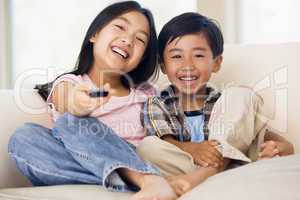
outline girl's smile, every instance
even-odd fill
[[[144,15],[139,12],[135,11],[131,11],[126,13],[119,16],[103,27],[104,28],[89,40],[93,43],[95,63],[94,64],[98,71],[107,70],[115,70],[119,73],[125,73],[130,71],[134,69],[139,63],[144,53],[148,43],[149,37],[149,24],[147,19]]]

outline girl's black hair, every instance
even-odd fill
[[[219,56],[217,55],[222,55],[224,42],[222,33],[219,27],[215,21],[204,16],[198,13],[190,12],[179,15],[173,18],[167,23],[163,27],[159,35],[158,40],[158,44],[159,62],[163,64],[163,53],[166,46],[168,44],[178,37],[183,36],[189,34],[199,33],[204,34],[212,51],[214,57]]]
[[[94,61],[93,52],[93,43],[90,42],[90,38],[100,31],[104,26],[117,17],[127,12],[132,11],[136,11],[142,13],[147,19],[149,23],[150,31],[149,41],[144,53],[144,55],[141,61],[135,69],[127,73],[131,80],[135,86],[144,82],[152,77],[157,77],[157,38],[154,21],[152,14],[148,9],[142,8],[140,4],[134,1],[125,1],[123,2],[115,3],[107,7],[99,13],[93,21],[88,29],[81,47],[81,50],[74,69],[73,71],[65,73],[59,76],[53,81],[45,84],[36,85],[35,88],[44,100],[46,100],[49,94],[52,87],[53,83],[56,79],[65,74],[83,75],[90,71]],[[124,76],[121,76],[121,81],[126,87],[130,87],[129,81],[124,74]]]

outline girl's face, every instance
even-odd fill
[[[164,62],[162,68],[163,72],[167,75],[170,81],[177,89],[181,93],[189,95],[193,95],[203,88],[209,80],[211,76],[212,72],[217,72],[219,69],[222,61],[222,57],[218,56],[214,58],[210,47],[205,36],[200,33],[198,34],[191,34],[182,36],[175,39],[170,43],[166,47],[164,51],[163,58]]]
[[[94,64],[98,69],[102,70],[113,71],[119,73],[124,73],[132,71],[140,62],[146,48],[148,44],[149,36],[149,24],[147,18],[142,14],[136,11],[131,11],[117,17],[110,22],[106,25],[94,36],[90,40],[93,44]]]

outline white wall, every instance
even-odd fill
[[[224,39],[226,43],[237,43],[239,39],[238,36],[238,32],[239,18],[238,16],[239,0],[198,0],[198,9],[199,13],[209,17],[218,21],[224,36]]]
[[[198,11],[203,14],[219,21],[224,35],[225,43],[253,44],[254,43],[277,43],[296,42],[300,41],[300,25],[299,20],[300,16],[299,12],[300,6],[300,0],[219,0],[198,0]]]
[[[83,0],[48,0],[44,1],[32,0],[10,0],[12,8],[13,19],[12,20],[12,46],[13,50],[12,57],[13,79],[14,85],[16,82],[26,88],[32,88],[35,84],[50,81],[60,74],[73,68],[80,50],[80,46],[89,25],[95,16],[107,5],[121,0],[89,0],[88,2]],[[171,10],[169,0],[154,1],[152,0],[136,0],[141,4],[152,11],[155,19],[158,32],[164,24],[173,17],[184,12],[191,11],[197,11],[197,0],[173,0]]]
[[[5,9],[7,5],[7,1],[5,0],[0,0],[0,89],[4,88],[8,88],[9,86],[10,79],[9,72],[10,71],[8,67],[9,65],[9,58],[8,39],[9,41],[8,32],[9,34],[7,23],[7,10]]]

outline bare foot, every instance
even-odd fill
[[[162,177],[154,175],[145,175],[144,178],[143,184],[140,191],[132,196],[131,200],[176,200],[177,198],[176,194],[175,193],[172,188],[166,180]]]
[[[187,179],[186,175],[181,175],[177,176],[171,176],[166,178],[170,185],[173,189],[175,192],[177,196],[181,196],[185,193],[192,189],[192,187],[191,183]]]
[[[184,179],[183,174],[182,176],[178,176],[168,177],[166,178],[170,185],[173,189],[175,192],[177,196],[181,196],[185,193],[191,189],[191,185],[188,181]]]
[[[172,176],[166,177],[167,180],[175,192],[177,196],[181,196],[195,187],[201,183],[205,180],[205,177],[200,175],[196,173],[193,173],[176,176]]]

